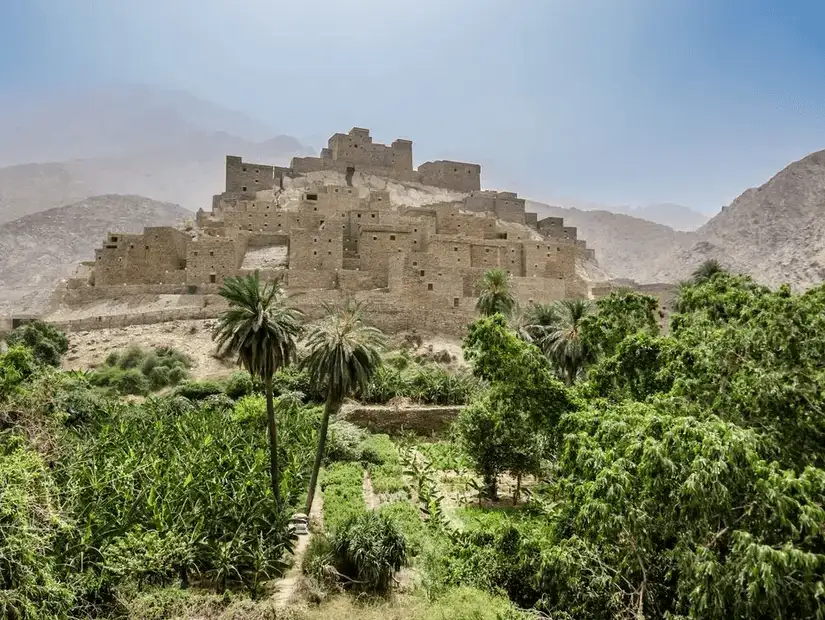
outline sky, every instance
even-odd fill
[[[482,163],[484,179],[537,200],[569,200],[618,205],[676,203],[712,213],[749,187],[760,185],[787,164],[825,145],[825,1],[792,0],[303,0],[296,2],[253,0],[0,0],[0,94],[14,96],[46,88],[128,82],[180,89],[264,121],[278,133],[290,134],[320,147],[330,134],[357,126],[370,128],[375,141],[388,143],[397,137],[413,139],[415,160],[457,159]]]

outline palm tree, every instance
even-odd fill
[[[280,367],[287,365],[295,358],[297,338],[301,330],[301,313],[287,305],[286,298],[279,280],[262,284],[257,270],[252,275],[228,277],[219,292],[229,302],[229,309],[222,314],[213,332],[213,337],[217,342],[219,354],[237,356],[238,364],[246,369],[251,375],[259,378],[264,382],[266,394],[267,419],[270,450],[270,467],[271,485],[277,508],[281,507],[278,456],[277,426],[273,400],[273,376]]]
[[[516,324],[516,331],[523,340],[533,343],[538,343],[549,333],[555,329],[559,322],[559,312],[555,304],[547,304],[536,303],[528,305],[526,309],[518,314]]]
[[[476,308],[482,315],[489,316],[498,313],[508,316],[514,309],[516,305],[516,298],[512,290],[512,282],[510,274],[501,269],[487,270],[479,283],[480,293],[477,301]]]
[[[380,330],[364,323],[360,304],[348,299],[341,309],[325,304],[325,316],[311,331],[305,341],[309,351],[303,362],[314,384],[325,391],[325,403],[315,459],[308,491],[305,513],[310,514],[319,472],[324,453],[330,416],[338,414],[344,398],[355,392],[366,388],[375,372],[382,365],[380,354],[385,345],[384,335]]]
[[[712,278],[715,274],[724,272],[725,271],[720,262],[715,259],[709,259],[705,261],[694,270],[692,274],[693,282],[698,283],[704,282]]]
[[[582,338],[582,325],[585,318],[593,312],[593,306],[590,301],[583,299],[561,300],[555,304],[558,315],[558,322],[547,330],[540,340],[539,345],[546,355],[553,361],[563,377],[567,386],[572,385],[581,368],[592,356],[592,352]]]

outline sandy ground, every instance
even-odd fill
[[[199,379],[208,379],[224,377],[232,373],[236,368],[233,364],[221,361],[212,356],[216,348],[211,338],[211,330],[214,320],[191,320],[189,321],[175,321],[150,325],[137,325],[126,327],[69,333],[70,348],[64,359],[63,365],[65,369],[89,369],[100,365],[112,351],[118,351],[126,348],[132,344],[137,344],[145,348],[164,346],[170,346],[188,355],[193,360],[192,377]]]
[[[91,369],[101,364],[112,351],[120,351],[135,343],[145,348],[170,346],[188,355],[193,360],[192,377],[198,379],[214,379],[226,377],[238,368],[232,363],[214,358],[215,347],[211,337],[211,331],[215,319],[179,321],[68,333],[70,348],[64,359],[63,366],[65,370],[80,369]],[[446,336],[427,336],[422,334],[423,345],[415,351],[421,354],[446,350],[453,356],[455,365],[463,365],[460,340]],[[390,338],[393,348],[399,347],[404,335],[395,335]]]

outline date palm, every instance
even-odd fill
[[[501,269],[487,270],[479,284],[480,290],[476,308],[484,317],[499,313],[508,317],[516,307],[516,298],[512,289],[512,280],[510,274]]]
[[[297,346],[296,341],[301,331],[302,314],[289,306],[279,279],[262,284],[257,269],[253,274],[226,278],[219,294],[228,301],[229,307],[220,317],[212,333],[220,354],[236,356],[239,365],[245,368],[252,376],[260,378],[264,383],[266,395],[267,421],[270,449],[270,467],[271,485],[277,508],[281,507],[277,428],[273,399],[273,376],[278,369],[289,364],[294,360]]]
[[[693,283],[699,283],[704,282],[712,278],[715,274],[724,272],[725,271],[720,262],[715,259],[709,259],[705,261],[694,270],[692,274]]]
[[[380,354],[385,345],[384,335],[380,330],[364,323],[360,304],[348,299],[342,308],[329,305],[324,305],[325,317],[308,333],[305,343],[309,351],[303,362],[304,367],[308,369],[311,381],[325,394],[325,402],[315,458],[308,491],[305,513],[310,514],[319,472],[324,453],[330,416],[339,414],[343,399],[359,390],[364,390],[381,364]]]
[[[556,304],[549,303],[545,304],[537,303],[528,305],[524,310],[519,313],[516,329],[519,336],[524,340],[538,345],[546,335],[557,328],[560,319],[558,309]]]
[[[592,313],[593,306],[590,301],[583,299],[557,301],[555,306],[558,317],[555,325],[547,328],[538,343],[543,352],[557,367],[567,385],[572,385],[581,368],[592,356],[592,352],[586,342],[582,338],[582,327],[584,319]]]

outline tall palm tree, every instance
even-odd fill
[[[582,325],[585,318],[593,312],[593,305],[590,301],[583,299],[561,300],[555,304],[558,315],[558,320],[556,324],[548,329],[539,342],[540,347],[556,366],[562,375],[567,385],[572,385],[581,368],[592,356],[592,352],[582,338]]]
[[[325,404],[314,463],[308,491],[305,513],[310,514],[319,472],[324,453],[330,416],[338,414],[344,398],[356,391],[366,389],[374,373],[381,365],[381,352],[385,346],[384,334],[378,329],[363,323],[361,305],[348,299],[342,308],[324,304],[325,316],[310,332],[305,341],[309,351],[303,362],[309,373],[312,381],[325,392]]]
[[[271,485],[277,508],[281,507],[277,430],[273,399],[273,376],[278,369],[292,362],[296,353],[296,340],[301,331],[302,314],[288,305],[280,280],[262,284],[257,269],[252,275],[228,277],[219,292],[229,302],[229,308],[220,317],[213,333],[220,355],[236,355],[238,364],[263,381],[266,393],[267,420],[270,450],[270,467]]]
[[[476,308],[482,315],[489,316],[498,313],[508,316],[516,308],[516,298],[512,289],[512,280],[510,274],[501,269],[487,270],[479,283],[480,293],[477,301]]]
[[[718,273],[721,273],[725,271],[720,262],[715,259],[707,259],[692,272],[693,283],[700,283],[708,280]]]

